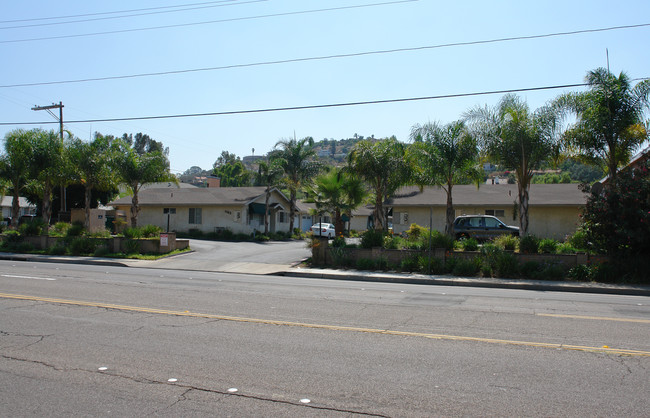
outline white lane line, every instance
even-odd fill
[[[1,277],[13,278],[17,278],[32,279],[39,280],[56,281],[56,279],[52,278],[42,277],[26,276],[14,275],[10,275],[2,274]]]

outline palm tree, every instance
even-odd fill
[[[20,213],[19,198],[22,192],[28,184],[33,151],[33,140],[34,132],[19,129],[7,133],[5,137],[5,154],[0,157],[0,175],[9,181],[12,191],[13,201],[11,211],[11,227],[17,227]]]
[[[152,151],[147,151],[141,147],[137,147],[137,143],[131,146],[122,139],[114,141],[113,146],[115,149],[114,159],[112,163],[118,178],[122,182],[126,185],[132,194],[131,217],[131,227],[137,227],[137,217],[140,209],[139,204],[139,190],[146,184],[164,181],[169,181],[178,183],[178,179],[169,172],[169,168],[170,164],[166,154],[165,154],[157,148]]]
[[[410,181],[411,169],[405,157],[406,146],[394,137],[373,142],[369,140],[365,140],[358,142],[348,156],[348,164],[353,173],[361,177],[373,189],[375,206],[373,214],[376,230],[383,230],[387,228],[387,215],[384,209],[384,201],[390,197],[397,189]]]
[[[300,140],[292,139],[286,139],[278,141],[275,146],[276,150],[270,155],[277,160],[277,164],[281,167],[284,172],[284,181],[290,193],[290,233],[293,233],[296,208],[297,193],[320,169],[320,164],[314,160],[316,154],[313,148],[314,141],[312,137],[307,137]]]
[[[272,159],[268,162],[262,161],[258,161],[258,172],[256,176],[257,183],[266,187],[265,196],[264,234],[267,235],[269,231],[269,204],[271,193],[271,189],[278,184],[284,173],[277,161]]]
[[[318,213],[331,213],[334,220],[335,230],[336,237],[342,235],[344,228],[342,214],[351,215],[351,212],[359,206],[364,200],[366,193],[363,183],[360,179],[354,176],[349,170],[335,168],[316,178],[310,189],[310,194],[313,198],[316,205],[316,209]]]
[[[33,148],[31,168],[31,177],[35,180],[34,184],[38,194],[42,201],[42,217],[45,225],[49,225],[52,211],[51,205],[54,186],[65,183],[64,154],[64,149],[62,141],[59,137],[59,133],[52,131],[35,130],[33,133]]]
[[[527,104],[516,96],[510,94],[503,97],[494,108],[480,107],[471,110],[466,113],[466,118],[471,124],[472,131],[477,137],[483,152],[495,162],[504,166],[514,168],[518,186],[519,221],[521,234],[526,235],[529,223],[528,209],[529,201],[529,189],[534,169],[538,168],[542,163],[548,159],[551,149],[551,137],[545,134],[547,130],[542,127],[543,120],[539,112],[535,113],[530,112]]]
[[[443,126],[436,123],[419,124],[412,127],[410,137],[414,142],[407,151],[413,166],[415,182],[421,185],[433,185],[440,186],[445,190],[447,197],[446,222],[446,234],[453,236],[453,224],[455,216],[452,193],[453,186],[460,183],[473,182],[478,186],[483,178],[483,173],[478,166],[478,148],[476,139],[469,132],[462,121],[457,121]]]
[[[617,77],[606,69],[599,68],[588,73],[585,79],[590,88],[587,92],[565,94],[556,99],[555,106],[576,118],[575,123],[571,124],[565,135],[569,144],[573,145],[584,159],[605,168],[609,176],[614,180],[619,167],[627,163],[632,154],[649,136],[644,123],[644,112],[648,105],[650,92],[650,80],[639,82],[633,88],[628,76],[623,72]]]
[[[68,146],[68,155],[71,165],[73,177],[78,183],[84,185],[84,196],[85,218],[84,227],[88,230],[90,222],[90,207],[91,193],[93,189],[102,190],[106,191],[116,187],[118,178],[113,170],[114,165],[112,158],[113,156],[109,139],[98,135],[92,142],[85,142],[77,138],[70,138]]]

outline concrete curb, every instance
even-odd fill
[[[650,286],[611,285],[598,283],[527,280],[465,278],[461,277],[437,276],[429,276],[397,273],[391,274],[354,271],[328,270],[298,269],[287,270],[283,275],[289,277],[312,278],[336,280],[410,284],[456,286],[515,289],[545,291],[585,293],[630,295],[639,296],[650,296]]]
[[[67,263],[70,264],[91,265],[108,266],[128,267],[128,265],[122,262],[109,259],[103,259],[92,257],[86,258],[46,256],[42,255],[20,254],[5,253],[0,255],[0,260],[14,261],[31,262]]]

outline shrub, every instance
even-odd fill
[[[594,269],[589,266],[584,264],[580,264],[570,269],[567,274],[567,278],[578,281],[592,281],[594,274]]]
[[[494,245],[495,245],[501,249],[507,251],[515,251],[519,244],[519,238],[512,235],[504,234],[497,237],[493,240]]]
[[[431,248],[444,248],[447,250],[452,250],[454,247],[454,241],[455,241],[453,237],[445,234],[438,231],[434,231],[431,234]],[[428,242],[428,236],[424,238],[427,245],[426,248],[427,250],[429,247]]]
[[[62,237],[66,235],[68,230],[72,225],[70,223],[64,222],[57,222],[51,227],[50,231],[50,235]]]
[[[551,254],[555,253],[558,245],[557,241],[553,239],[541,239],[538,243],[538,251],[542,253],[551,253]]]
[[[34,251],[34,247],[31,243],[27,242],[21,242],[16,245],[16,251],[22,253],[28,253],[32,251]]]
[[[401,243],[402,239],[397,236],[387,235],[384,237],[383,244],[383,248],[388,249],[397,249],[401,247]]]
[[[384,237],[384,232],[379,230],[372,229],[365,231],[362,236],[361,243],[361,248],[367,248],[380,247],[383,245]]]
[[[348,267],[352,265],[352,261],[348,256],[347,258],[347,253],[344,249],[344,247],[339,246],[335,247],[330,247],[330,254],[331,254],[334,266],[341,267]]]
[[[111,232],[105,229],[100,231],[99,231],[88,234],[89,237],[96,238],[111,238]]]
[[[543,263],[542,267],[543,267],[539,275],[538,280],[561,280],[565,277],[565,272],[563,268],[559,264],[553,263]]]
[[[485,243],[481,248],[481,253],[483,264],[482,270],[484,274],[489,273],[490,276],[494,275],[496,271],[497,267],[497,262],[498,258],[504,251],[498,247],[493,243]]]
[[[407,231],[405,231],[407,239],[410,241],[417,242],[421,238],[428,235],[429,229],[418,225],[414,223],[412,223]]]
[[[541,266],[540,263],[533,261],[525,261],[520,267],[520,273],[523,278],[530,279],[536,279],[538,274],[541,270]]]
[[[84,231],[84,227],[83,223],[76,221],[67,229],[66,236],[69,237],[77,237],[82,235]]]
[[[109,248],[106,246],[102,245],[97,247],[94,252],[93,255],[97,257],[103,257],[109,254],[110,252]]]
[[[511,278],[516,276],[518,272],[519,268],[518,262],[516,258],[513,254],[501,252],[496,258],[496,273],[499,277],[506,278]]]
[[[143,237],[143,234],[141,229],[137,227],[128,227],[124,230],[123,234],[125,238],[132,239],[138,239]]]
[[[445,267],[443,261],[437,258],[433,257],[429,258],[428,256],[419,256],[418,259],[419,272],[426,274],[443,274],[445,271]]]
[[[566,242],[562,243],[557,246],[556,251],[559,254],[575,254],[579,251],[577,249],[573,247],[570,243]]]
[[[140,251],[140,244],[141,243],[136,240],[131,239],[131,240],[124,241],[122,245],[123,245],[124,252],[127,254],[132,254],[139,253]]]
[[[573,247],[579,250],[585,250],[585,251],[589,249],[588,236],[587,232],[582,226],[571,236],[565,241]]]
[[[254,240],[256,241],[263,242],[270,241],[271,238],[268,236],[261,233],[254,235]]]
[[[476,258],[470,260],[466,259],[459,259],[456,263],[452,271],[452,274],[458,276],[472,277],[476,275],[480,268],[481,263],[479,257],[474,257]]]
[[[346,246],[346,242],[344,237],[335,237],[332,242],[331,247],[338,248],[342,248]]]
[[[5,232],[4,237],[4,241],[8,243],[19,243],[22,239],[22,238],[19,231],[13,230],[9,230]]]
[[[461,245],[464,251],[477,251],[478,249],[478,241],[474,238],[469,238],[461,240],[460,241]]]
[[[72,240],[69,245],[69,250],[72,255],[90,254],[94,253],[96,246],[96,242],[90,238],[82,237],[77,237]]]
[[[64,255],[66,252],[66,247],[61,245],[56,245],[51,247],[50,247],[47,249],[47,253],[51,255]]]
[[[19,230],[22,235],[27,235],[34,236],[41,235],[45,227],[45,224],[42,218],[36,218],[28,222],[25,222],[19,226]]]
[[[375,261],[376,268],[384,271],[389,270],[390,265],[387,258],[383,257],[378,257]]]
[[[529,234],[521,238],[519,242],[519,248],[521,253],[528,254],[534,254],[538,253],[539,246],[539,242],[538,238],[533,235]]]
[[[400,264],[400,270],[403,271],[409,272],[413,272],[418,270],[418,258],[416,257],[410,257],[403,259]]]
[[[163,229],[158,226],[149,224],[150,225],[146,225],[141,228],[142,234],[143,237],[147,238],[151,238],[159,236]]]
[[[372,259],[358,259],[356,263],[356,269],[361,270],[375,270],[375,261]]]

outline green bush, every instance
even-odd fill
[[[384,238],[383,244],[383,248],[388,249],[397,249],[401,247],[402,240],[399,236],[386,235]]]
[[[525,261],[520,267],[520,273],[523,278],[530,279],[537,279],[538,274],[541,270],[541,266],[539,262],[531,261]]]
[[[512,278],[517,276],[519,268],[519,265],[516,257],[512,254],[503,252],[498,255],[496,259],[496,273],[498,277],[507,278]]]
[[[132,239],[139,239],[143,237],[143,230],[137,227],[128,227],[124,230],[123,234],[125,238]]]
[[[104,229],[100,231],[93,232],[87,235],[88,236],[92,238],[111,238],[111,234],[109,230]]]
[[[443,248],[447,250],[452,250],[454,247],[454,243],[455,239],[451,236],[445,234],[438,231],[433,231],[431,234],[431,248]],[[422,249],[429,249],[428,240],[428,235],[425,239],[426,248]]]
[[[335,237],[330,245],[331,247],[338,248],[343,248],[346,246],[346,242],[344,237]]]
[[[163,229],[158,226],[149,224],[150,225],[146,225],[141,228],[142,234],[143,237],[148,238],[158,237],[162,231],[162,230]]]
[[[256,241],[263,242],[270,241],[271,239],[270,237],[264,234],[260,233],[259,233],[255,235],[254,240]]]
[[[570,243],[566,242],[564,243],[558,244],[557,248],[556,249],[556,253],[561,254],[575,254],[579,251],[577,249],[573,247]]]
[[[21,242],[16,245],[16,251],[20,253],[28,253],[34,251],[34,247],[31,243],[27,242]]]
[[[533,235],[530,234],[520,238],[519,245],[520,252],[524,254],[534,254],[538,253],[539,245],[539,239]]]
[[[543,267],[538,279],[541,280],[562,280],[565,276],[565,272],[561,265],[554,263],[543,263]]]
[[[103,257],[111,253],[108,247],[103,245],[97,247],[94,252],[93,255],[97,257]]]
[[[585,251],[589,249],[588,236],[588,232],[581,226],[575,233],[566,240],[566,242],[576,249]]]
[[[464,251],[477,251],[479,247],[478,241],[474,238],[469,238],[465,239],[459,240]]]
[[[89,238],[83,237],[77,237],[72,240],[69,245],[69,250],[72,255],[92,254],[95,250],[97,245],[95,240]]]
[[[428,256],[419,256],[418,259],[419,272],[426,274],[445,274],[445,266],[443,261],[437,258],[433,257],[429,258]]]
[[[495,245],[501,249],[507,251],[515,251],[519,244],[519,238],[512,235],[504,234],[497,237],[493,240],[494,245]]]
[[[66,233],[66,237],[76,237],[81,236],[84,232],[84,228],[83,223],[79,222],[75,222],[67,229]]]
[[[572,268],[568,271],[567,276],[570,280],[583,281],[592,281],[594,274],[594,269],[589,266],[584,264],[580,264]]]
[[[542,253],[548,253],[552,254],[557,252],[556,251],[558,246],[558,242],[556,240],[552,239],[541,239],[538,243],[538,251]]]
[[[56,245],[51,247],[50,247],[47,249],[47,253],[51,255],[64,255],[66,252],[66,247],[61,245]]]
[[[51,227],[50,231],[50,235],[55,236],[62,237],[67,235],[67,233],[68,229],[72,226],[70,223],[64,222],[57,222]]]
[[[22,235],[36,236],[41,235],[45,227],[45,224],[42,218],[36,218],[28,222],[25,222],[20,225],[18,229]]]
[[[13,230],[9,230],[4,233],[4,241],[8,243],[18,243],[22,241],[22,238],[19,231]]]
[[[481,266],[481,262],[479,257],[476,257],[470,260],[466,259],[459,259],[456,263],[451,273],[456,276],[469,277],[476,276]]]
[[[361,243],[361,248],[367,248],[382,247],[384,240],[384,232],[379,230],[371,229],[364,232],[362,236]]]
[[[387,258],[386,258],[382,256],[380,257],[379,257],[375,260],[375,264],[377,269],[385,271],[390,269],[390,264]]]
[[[413,272],[418,270],[418,258],[416,257],[410,257],[403,259],[400,264],[400,270],[402,271],[409,272]]]
[[[371,271],[376,269],[376,265],[374,260],[372,259],[358,259],[356,263],[356,269],[359,270],[367,270]]]
[[[137,240],[131,239],[123,242],[123,249],[126,254],[135,254],[140,252],[140,244]]]

